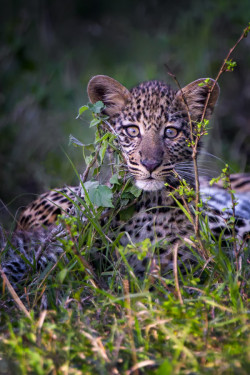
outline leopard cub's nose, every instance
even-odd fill
[[[158,159],[143,159],[145,160],[141,160],[141,164],[150,172],[152,172],[161,164],[162,160]]]

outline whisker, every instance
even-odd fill
[[[198,169],[198,174],[203,175],[214,175],[214,176],[218,174],[217,171],[209,169]],[[186,173],[184,172],[188,173],[195,174],[194,170],[192,169],[184,169],[176,168],[176,171],[182,173]]]
[[[176,168],[176,171],[180,176],[181,177],[185,179],[192,180],[194,181],[195,177],[195,173],[192,171],[186,171],[180,170]],[[208,179],[209,180],[218,175],[213,171],[198,171],[199,175],[199,177]]]
[[[202,154],[209,156],[212,158],[214,158],[224,163],[226,162],[224,161],[220,158],[213,154],[212,154],[209,152],[203,149],[204,150],[200,150],[199,153]]]
[[[206,161],[198,159],[197,162],[198,167],[200,165],[204,165],[205,163],[205,165],[209,164],[214,165],[215,161],[213,160],[206,160]],[[182,162],[178,162],[174,165],[187,166],[194,166],[194,165],[193,161],[180,161]]]

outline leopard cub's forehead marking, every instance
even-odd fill
[[[142,83],[138,86],[134,87],[130,92],[131,93],[130,98],[126,105],[122,110],[116,120],[119,125],[127,125],[131,123],[142,126],[142,130],[149,130],[152,126],[158,131],[162,126],[168,122],[169,118],[169,109],[176,93],[171,87],[163,82],[157,81],[147,81],[149,82]]]

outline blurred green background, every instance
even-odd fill
[[[75,175],[64,152],[68,154],[80,172],[84,169],[81,150],[68,145],[69,133],[86,143],[93,137],[88,128],[88,118],[75,120],[79,106],[87,103],[86,86],[92,75],[107,74],[118,80],[129,88],[141,81],[156,78],[174,84],[164,65],[166,62],[183,86],[200,77],[215,77],[224,58],[250,20],[250,0],[179,0],[175,1],[151,0],[128,0],[119,2],[108,0],[74,0],[70,1],[28,0],[2,0],[0,19],[0,197],[6,207],[0,207],[0,219],[6,223],[18,208],[33,200],[35,195],[53,187],[76,183]],[[235,171],[250,171],[250,35],[239,46],[232,57],[238,63],[234,73],[225,73],[220,80],[221,94],[214,118],[208,148],[210,152],[229,162]]]

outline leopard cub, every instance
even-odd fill
[[[125,222],[117,215],[110,224],[112,233],[117,228],[125,233],[121,240],[121,244],[125,246],[128,242],[137,243],[149,238],[152,244],[156,243],[160,244],[157,254],[153,255],[153,259],[157,262],[164,276],[173,266],[173,248],[177,243],[179,247],[178,252],[179,265],[185,267],[194,261],[192,253],[187,247],[184,240],[194,233],[193,226],[180,206],[183,202],[182,197],[169,195],[179,184],[180,178],[185,178],[191,187],[195,185],[194,175],[192,171],[193,162],[190,144],[191,138],[191,131],[201,119],[204,113],[205,119],[209,119],[217,102],[220,90],[218,84],[211,79],[198,79],[179,90],[175,90],[165,83],[157,80],[145,82],[129,90],[112,78],[102,75],[92,77],[88,85],[88,94],[91,102],[103,101],[105,108],[103,113],[109,116],[109,122],[117,136],[120,149],[126,162],[129,173],[133,178],[135,185],[143,191],[135,204],[135,212],[131,219]],[[31,259],[37,252],[40,246],[35,246],[32,240],[32,233],[46,233],[45,227],[53,228],[57,213],[73,208],[71,202],[63,197],[59,191],[47,193],[28,206],[21,216],[16,233],[13,240],[18,252],[27,253]],[[227,216],[231,211],[223,212],[216,194],[208,202],[207,213],[211,229],[217,235],[223,231],[231,233],[227,226]],[[245,238],[250,233],[250,200],[245,200],[244,205],[240,205],[236,212],[238,219],[235,230],[240,238]],[[12,254],[12,258],[5,262],[3,268],[6,273],[13,276],[17,281],[23,277],[25,267],[21,258]],[[37,264],[41,268],[58,253],[58,246],[48,244],[45,249],[37,258]],[[136,256],[129,256],[128,261],[138,275],[143,277],[148,259],[140,262]],[[23,237],[23,232],[29,233],[28,240],[21,243],[18,238]],[[220,191],[224,198],[223,204],[230,205],[229,200],[224,193]],[[69,195],[78,192],[77,188],[67,190]],[[184,171],[189,164],[189,175]]]

